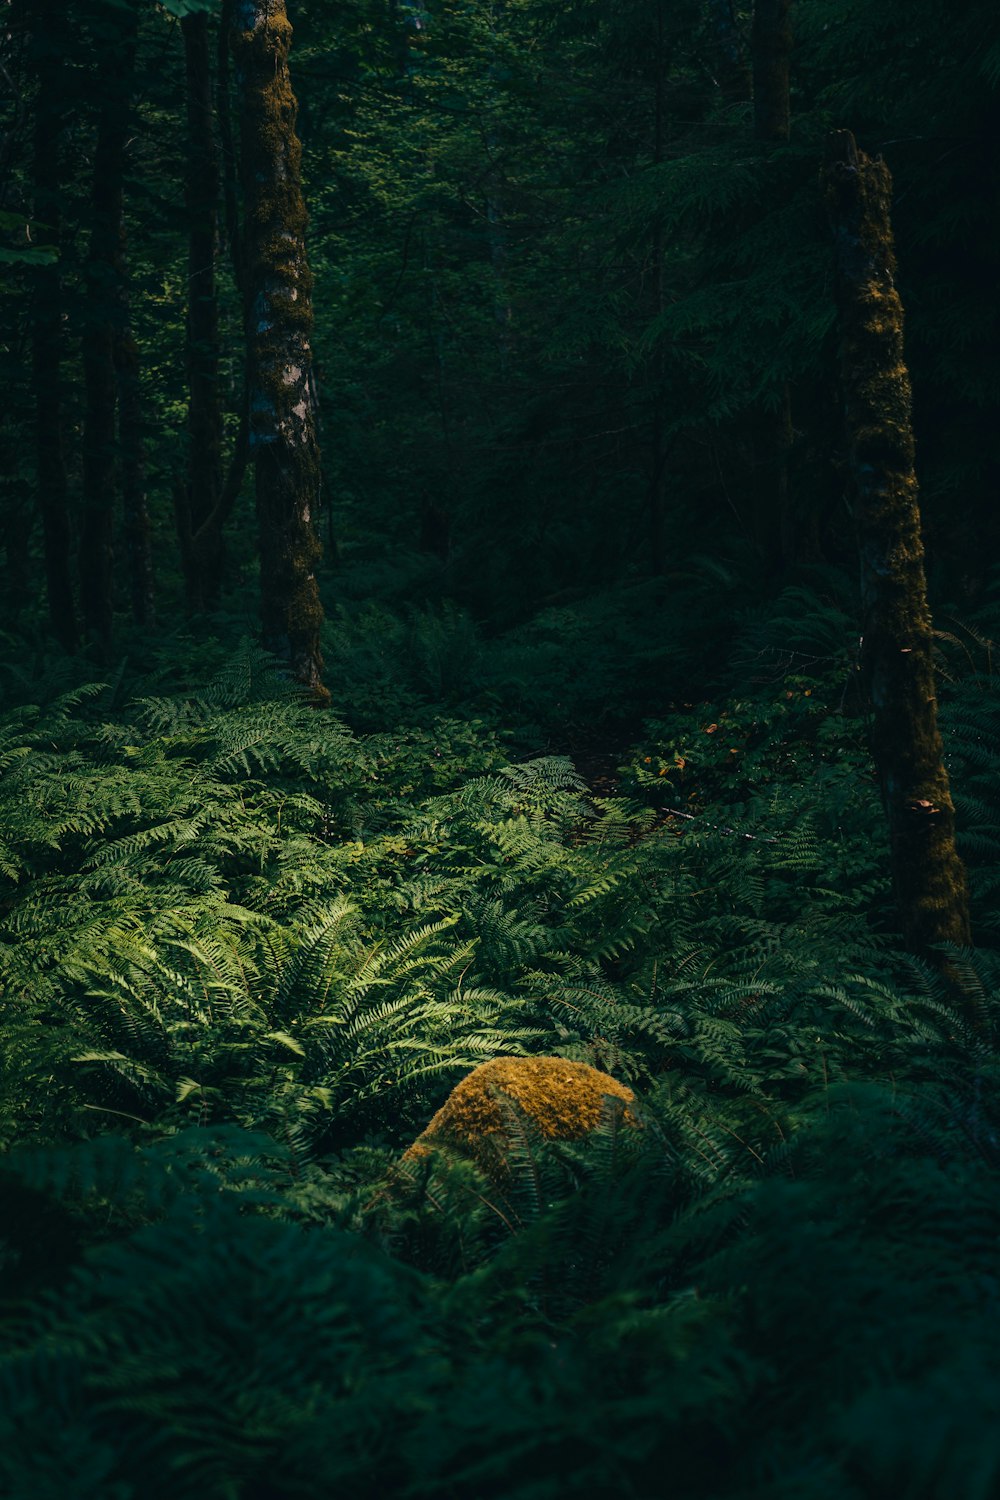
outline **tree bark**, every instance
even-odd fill
[[[115,343],[122,316],[121,226],[123,203],[123,175],[136,37],[136,16],[131,10],[122,10],[118,35],[107,47],[99,77],[105,96],[99,117],[92,191],[92,225],[85,273],[88,298],[82,340],[85,404],[83,439],[83,520],[80,554],[82,604],[85,630],[103,652],[110,648],[113,620],[113,539],[116,480],[116,388]]]
[[[181,491],[178,521],[186,600],[189,611],[198,612],[215,607],[220,596],[224,558],[222,518],[218,508],[222,485],[223,422],[220,386],[219,316],[216,277],[220,167],[213,112],[208,17],[204,12],[185,16],[181,23],[185,54],[188,139],[185,193],[188,222],[188,305],[186,331],[186,355],[189,391],[187,479]]]
[[[939,943],[965,945],[970,942],[967,881],[954,839],[954,812],[938,726],[930,615],[927,601],[914,458],[910,382],[904,359],[902,305],[894,284],[895,260],[891,226],[891,178],[885,163],[860,153],[850,132],[838,131],[829,137],[824,185],[834,240],[840,331],[840,362],[850,474],[859,531],[863,620],[863,662],[872,715],[872,751],[888,820],[893,881],[902,931],[909,946],[920,953]]]
[[[230,35],[240,103],[240,172],[244,204],[243,263],[247,317],[249,446],[254,465],[260,552],[262,633],[265,646],[288,663],[292,675],[320,704],[329,700],[321,680],[320,633],[323,615],[314,571],[321,553],[312,518],[319,496],[321,472],[311,376],[312,284],[305,246],[306,213],[301,190],[301,147],[295,130],[296,106],[287,64],[292,32],[283,0],[235,0]]]
[[[50,265],[38,266],[33,273],[32,376],[34,391],[38,503],[42,522],[48,610],[53,633],[64,649],[73,652],[78,644],[70,555],[71,539],[62,416],[62,281],[60,263],[60,138],[63,122],[60,101],[60,42],[64,20],[62,0],[36,0],[33,12],[32,49],[37,86],[34,122],[34,210],[37,246],[52,246],[57,256]]]
[[[143,436],[140,373],[140,354],[131,323],[125,227],[123,221],[120,228],[118,273],[119,309],[114,332],[113,353],[117,377],[119,455],[125,544],[132,618],[139,627],[149,629],[155,625],[154,580],[151,531],[146,484],[146,460]]]

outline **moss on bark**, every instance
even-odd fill
[[[840,359],[850,473],[859,530],[864,636],[863,658],[872,713],[872,749],[889,824],[892,871],[902,930],[908,944],[918,952],[943,942],[964,945],[970,941],[967,881],[954,839],[954,813],[938,725],[930,613],[927,601],[911,414],[911,388],[903,350],[903,308],[894,284],[895,258],[891,227],[891,176],[884,162],[860,154],[849,132],[836,132],[829,141],[824,190],[835,238],[840,332]]]
[[[312,284],[305,247],[306,211],[301,188],[301,148],[295,129],[297,107],[287,64],[292,32],[282,0],[238,0],[233,8],[230,40],[240,98],[241,170],[245,217],[242,257],[247,328],[250,453],[254,463],[260,548],[262,629],[265,646],[289,663],[290,670],[319,704],[329,700],[321,680],[320,632],[323,616],[315,575],[321,549],[313,527],[312,510],[320,492],[320,460],[311,382]]]

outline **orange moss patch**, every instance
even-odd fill
[[[502,1096],[512,1101],[548,1140],[584,1138],[600,1123],[606,1096],[623,1100],[626,1117],[632,1125],[638,1122],[627,1106],[635,1102],[632,1090],[591,1066],[555,1057],[532,1058],[499,1058],[480,1066],[459,1083],[406,1155],[410,1159],[442,1146],[476,1158],[495,1155],[491,1148],[498,1145],[507,1128]]]

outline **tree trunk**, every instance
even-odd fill
[[[320,465],[311,375],[312,287],[305,246],[306,213],[301,190],[301,147],[295,130],[296,104],[287,67],[291,32],[283,0],[236,0],[230,34],[240,100],[240,168],[245,216],[243,255],[247,325],[249,447],[254,462],[260,551],[262,628],[265,646],[288,663],[293,677],[307,687],[317,703],[329,700],[321,681],[320,631],[323,615],[314,572],[321,552],[312,521],[320,490]]]
[[[510,296],[508,269],[507,233],[503,197],[504,178],[499,136],[494,122],[487,126],[485,140],[488,164],[485,182],[486,188],[485,208],[488,245],[492,271],[494,294],[494,317],[498,330],[499,373],[502,380],[506,379],[510,358],[513,309]],[[502,13],[503,0],[489,7],[488,22],[491,33],[496,36],[498,18]],[[492,86],[501,75],[493,49],[488,71]],[[497,107],[498,95],[491,86],[490,95],[490,109]]]
[[[148,629],[155,625],[154,585],[151,534],[146,485],[146,463],[143,437],[139,350],[131,324],[125,227],[123,222],[120,228],[119,261],[119,306],[114,335],[113,351],[117,376],[119,453],[125,542],[132,617],[137,626]]]
[[[791,560],[797,550],[791,534],[789,468],[793,436],[789,385],[783,384],[772,407],[760,406],[755,415],[755,530],[758,552],[779,568]],[[790,108],[791,0],[754,0],[751,40],[754,134],[759,142],[773,145],[787,142],[790,134]]]
[[[48,609],[53,633],[66,651],[74,651],[78,643],[70,555],[71,538],[62,421],[62,279],[58,257],[49,265],[38,266],[34,271],[32,369],[34,391],[38,501],[42,521]],[[60,100],[60,42],[64,18],[61,0],[35,0],[32,46],[37,84],[34,124],[34,210],[37,244],[60,251],[60,163],[59,140],[62,127]]]
[[[665,552],[664,541],[669,450],[666,428],[666,375],[664,351],[660,335],[650,362],[648,376],[651,386],[651,422],[650,477],[647,495],[647,532],[651,572],[660,577],[665,570]],[[667,133],[665,88],[667,65],[664,35],[664,0],[657,0],[654,93],[653,164],[656,168],[664,162]],[[664,235],[658,215],[653,226],[650,248],[653,313],[658,320],[664,311]]]
[[[237,287],[244,293],[244,279],[242,257],[242,240],[239,217],[239,162],[233,128],[232,93],[230,75],[230,35],[232,30],[234,0],[222,0],[217,53],[216,114],[219,137],[223,192],[225,238]]]
[[[122,316],[121,224],[123,201],[123,174],[136,34],[135,12],[122,10],[118,37],[108,45],[99,77],[105,98],[100,113],[94,161],[91,234],[86,269],[87,303],[82,341],[85,400],[83,443],[83,523],[80,552],[82,605],[86,631],[103,652],[110,648],[113,619],[113,542],[116,466],[115,426],[117,389],[115,343]]]
[[[178,524],[187,609],[197,613],[217,605],[221,589],[224,553],[221,516],[218,508],[222,485],[223,430],[220,391],[219,315],[216,282],[216,257],[220,168],[212,104],[209,25],[206,13],[186,15],[181,22],[186,63],[188,146],[185,193],[188,222],[188,306],[186,332],[186,356],[189,388],[187,480],[180,492]]]
[[[937,943],[969,944],[970,934],[966,873],[955,848],[953,807],[938,726],[930,616],[927,602],[914,459],[910,383],[904,359],[902,306],[894,284],[895,261],[890,220],[891,180],[886,164],[860,154],[849,131],[837,131],[829,138],[824,187],[836,246],[836,279],[840,326],[840,359],[850,474],[859,530],[863,619],[863,661],[872,714],[872,749],[889,825],[892,872],[902,931],[909,946],[920,953]]]

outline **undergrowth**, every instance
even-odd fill
[[[1,1201],[0,1492],[17,1500],[319,1496],[336,1486],[395,1495],[525,1500],[600,1495],[708,1497],[993,1496],[1000,1478],[989,1416],[997,1400],[997,962],[993,953],[998,829],[990,612],[940,635],[949,754],[983,947],[950,959],[975,1005],[960,1019],[935,973],[900,952],[893,936],[882,823],[859,710],[849,600],[830,578],[743,617],[709,696],[692,689],[686,637],[611,642],[674,683],[610,779],[593,786],[553,744],[560,659],[586,661],[593,622],[557,611],[495,640],[455,609],[345,612],[328,651],[340,715],[306,708],[253,646],[206,662],[201,683],[171,684],[168,670],[85,685],[53,673],[16,686],[0,732]],[[636,1091],[637,1128],[611,1106],[587,1141],[547,1142],[507,1100],[508,1177],[500,1187],[470,1161],[399,1162],[454,1084],[480,1061],[523,1054],[560,1056],[598,1066]],[[585,688],[567,671],[560,687],[580,725],[606,687],[600,665]]]

